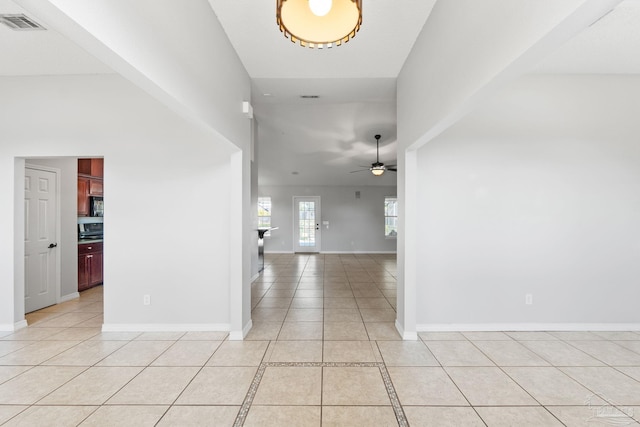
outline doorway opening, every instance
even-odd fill
[[[91,172],[92,185],[82,186],[81,182],[87,181],[88,173],[84,177],[81,163],[84,159],[75,157],[59,157],[55,158],[28,158],[24,160],[24,187],[16,190],[24,192],[24,222],[24,311],[27,326],[46,327],[85,327],[100,328],[103,322],[102,237],[94,234],[84,243],[79,232],[88,228],[87,223],[102,223],[102,216],[93,217],[89,215],[102,215],[101,206],[90,206],[90,202],[101,201],[103,185],[103,158],[99,159],[99,170]],[[86,274],[87,265],[93,266],[95,271]],[[85,278],[90,281],[90,286],[84,285]],[[82,249],[82,244],[87,242],[88,246]],[[50,174],[55,174],[55,186],[54,181]],[[90,263],[85,262],[88,255]],[[23,226],[17,223],[18,229]]]

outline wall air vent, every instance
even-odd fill
[[[305,99],[318,99],[319,97],[319,95],[301,95],[300,98]]]
[[[16,31],[26,31],[43,30],[47,29],[30,18],[23,14],[0,14],[0,23],[1,23]]]

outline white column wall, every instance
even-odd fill
[[[529,0],[511,1],[491,0],[479,2],[472,0],[442,1],[436,3],[398,78],[398,152],[399,164],[405,162],[404,157],[413,155],[406,150],[416,150],[453,125],[503,86],[531,68],[556,48],[587,27],[614,7],[621,0],[577,0],[547,1]],[[413,301],[409,299],[416,288],[425,284],[409,279],[423,266],[417,263],[414,244],[406,244],[398,247],[398,268],[400,272],[398,284],[398,313],[404,313],[399,322],[413,317],[404,311],[413,310]],[[420,216],[420,212],[408,212],[408,208],[413,209],[410,201],[401,200],[400,219],[408,233],[414,229],[410,215]],[[399,194],[405,194],[405,186],[412,175],[398,180]],[[411,332],[412,324],[398,325],[401,330]],[[417,236],[420,241],[427,236]],[[407,173],[399,168],[401,174]]]
[[[417,210],[421,215],[416,234],[421,242],[417,252],[421,268],[417,270],[417,330],[547,330],[560,329],[608,330],[640,328],[640,286],[640,147],[638,139],[637,101],[640,97],[640,78],[636,76],[570,76],[532,76],[520,79],[484,106],[419,150],[418,203]],[[533,305],[524,304],[527,293],[533,296]]]
[[[250,186],[244,184],[242,197],[233,206],[229,200],[229,188],[218,184],[229,180],[230,150],[241,151],[245,159],[250,155],[251,123],[241,112],[242,102],[251,98],[249,77],[208,2],[201,0],[185,2],[178,9],[146,0],[131,2],[97,1],[90,3],[72,0],[15,0],[40,22],[67,37],[162,104],[152,107],[162,110],[175,121],[177,115],[187,121],[173,127],[157,120],[137,121],[149,111],[136,111],[125,96],[117,100],[108,95],[104,98],[109,104],[106,108],[98,97],[90,106],[104,111],[87,110],[97,115],[106,114],[99,126],[86,133],[93,120],[77,120],[55,129],[63,134],[85,134],[85,148],[94,150],[89,155],[116,154],[105,170],[105,179],[114,182],[121,178],[139,184],[145,196],[151,196],[153,205],[159,197],[169,201],[164,207],[165,221],[172,221],[168,239],[153,245],[155,251],[166,248],[157,261],[172,265],[183,264],[183,275],[174,273],[163,276],[164,281],[197,283],[201,285],[205,275],[198,267],[204,261],[206,270],[215,271],[215,266],[228,266],[229,247],[226,233],[233,233],[243,239],[243,249],[248,255],[242,272],[234,272],[234,277],[241,277],[241,288],[248,288],[250,275],[250,254],[245,237],[252,231],[250,221],[241,221],[236,229],[219,231],[229,224],[229,216],[250,208]],[[123,294],[106,287],[105,304],[105,320],[126,328],[137,327],[135,322],[170,322],[156,327],[165,329],[177,322],[184,323],[186,317],[196,322],[193,327],[201,327],[206,318],[207,328],[229,328],[229,269],[219,275],[220,292],[187,292],[176,294],[161,291],[159,300],[152,297],[152,304],[141,312],[134,301],[126,310],[126,317],[114,308],[116,301],[122,308]],[[30,137],[43,125],[50,125],[46,117],[42,123],[29,112],[23,112],[24,118],[29,118]],[[134,268],[130,265],[118,265],[116,270],[105,269],[105,281],[111,273],[117,278]],[[182,210],[191,205],[190,211],[207,214],[206,221],[185,217]],[[117,136],[110,139],[98,130],[118,124],[122,129],[109,129]],[[219,262],[209,263],[209,255],[217,253],[223,240],[225,249],[220,255]],[[242,179],[247,183],[251,174],[249,162],[243,162]],[[129,143],[128,157],[116,147],[115,140]],[[193,311],[187,316],[188,307],[211,303],[205,311]],[[118,202],[112,198],[109,205],[112,217],[117,218]],[[194,243],[191,261],[186,259],[185,242]],[[153,145],[139,142],[154,132],[158,132]],[[135,159],[147,166],[143,174],[135,172]],[[231,310],[243,312],[242,317],[249,317],[245,306],[236,306]],[[123,191],[120,195],[130,203],[137,198]],[[133,154],[138,147],[155,160],[150,162],[142,153]],[[60,143],[56,141],[51,148],[56,156]],[[204,184],[188,190],[194,180]],[[107,117],[113,114],[117,116],[112,125]],[[130,253],[136,247],[129,245],[123,250]],[[173,302],[186,309],[169,308]],[[64,104],[67,95],[63,92],[60,101]],[[156,214],[155,205],[146,212]],[[124,221],[118,225],[125,228],[130,224]],[[105,263],[109,259],[105,243]],[[138,289],[147,295],[149,289]],[[75,107],[81,109],[83,100]],[[174,254],[178,247],[184,250]]]
[[[105,325],[111,329],[229,329],[230,319],[229,296],[229,245],[230,195],[229,182],[231,148],[228,142],[186,121],[117,75],[97,76],[80,76],[0,78],[3,112],[0,117],[3,139],[0,145],[0,225],[0,302],[0,324],[5,330],[23,319],[21,304],[24,281],[20,264],[23,256],[22,180],[15,178],[24,166],[23,157],[58,156],[105,156],[105,200],[106,204],[104,257],[105,303]],[[145,294],[151,295],[151,305],[143,306],[142,299]]]

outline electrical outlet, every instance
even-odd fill
[[[528,305],[532,305],[533,303],[533,298],[532,294],[526,294],[525,297],[525,304]]]
[[[143,304],[145,305],[149,305],[151,304],[150,299],[150,294],[149,296],[148,294],[143,296]]]

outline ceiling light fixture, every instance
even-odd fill
[[[281,32],[294,43],[299,43],[302,47],[319,48],[338,46],[347,42],[356,35],[362,25],[362,0],[276,0],[277,4],[276,17]]]
[[[385,167],[382,165],[378,166],[372,166],[370,170],[371,170],[372,174],[376,176],[380,176],[384,174],[385,170]]]
[[[332,0],[309,0],[309,7],[312,13],[317,16],[320,17],[324,16],[328,14],[332,7]]]
[[[376,140],[376,162],[372,163],[371,166],[366,169],[362,169],[354,171],[351,171],[351,173],[355,173],[365,171],[369,171],[375,176],[382,176],[386,171],[397,172],[396,165],[386,165],[379,160],[379,141],[382,136],[378,134],[374,136]],[[366,167],[365,165],[360,167]]]

